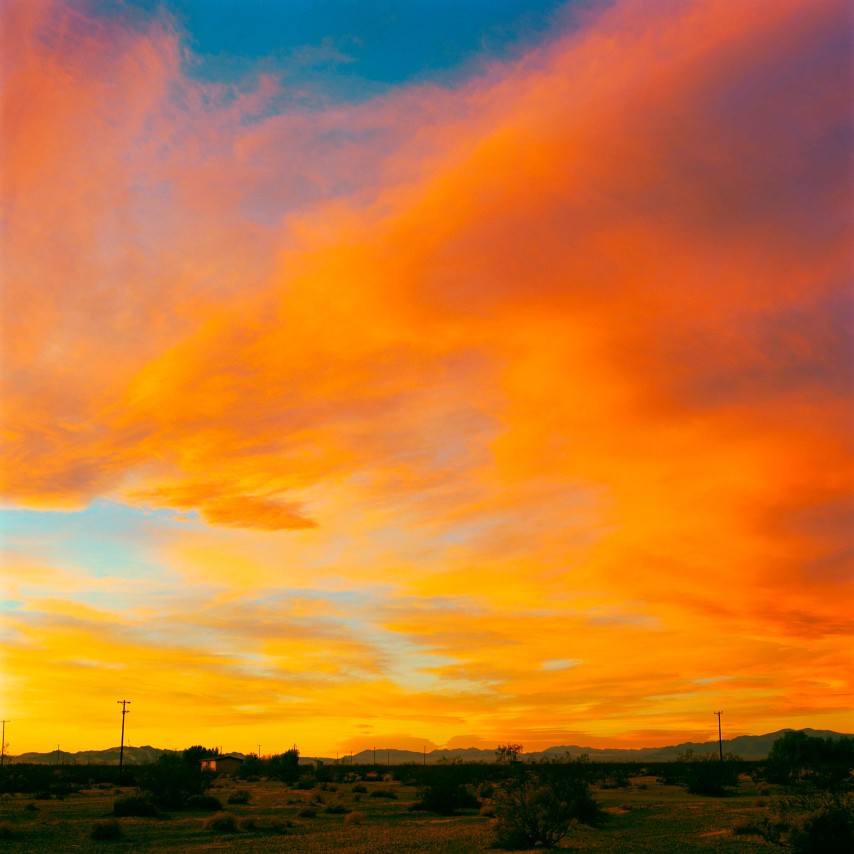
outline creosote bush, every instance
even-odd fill
[[[227,804],[248,804],[251,796],[249,791],[245,789],[238,789],[230,794],[227,799]]]

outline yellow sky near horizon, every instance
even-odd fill
[[[807,0],[622,2],[587,13],[519,58],[490,62],[459,84],[409,83],[364,101],[279,109],[284,82],[264,76],[253,90],[188,77],[181,34],[167,20],[134,27],[89,17],[61,2],[12,3],[3,37],[3,253],[4,609],[0,701],[11,752],[104,748],[116,742],[121,720],[115,700],[132,699],[128,743],[178,749],[196,743],[324,756],[363,748],[488,747],[513,740],[533,751],[555,745],[642,747],[716,738],[718,709],[728,736],[794,727],[852,732],[852,440],[850,56],[844,3]]]

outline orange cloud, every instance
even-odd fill
[[[787,0],[738,6],[719,0],[650,4],[627,0],[583,17],[517,62],[493,65],[455,90],[416,85],[361,104],[270,114],[279,83],[264,77],[250,93],[191,81],[181,74],[179,33],[167,22],[132,31],[74,14],[58,5],[15,9],[20,38],[7,55],[6,114],[14,137],[5,165],[10,216],[5,385],[6,496],[21,506],[78,508],[103,495],[135,507],[198,512],[156,539],[157,560],[183,594],[216,597],[207,614],[190,618],[180,646],[161,628],[137,635],[154,612],[104,608],[105,620],[136,627],[114,641],[142,666],[169,659],[146,689],[182,709],[192,694],[226,696],[239,732],[293,703],[293,725],[322,753],[324,722],[374,721],[378,731],[441,744],[472,737],[544,746],[551,738],[596,745],[698,733],[711,708],[725,706],[741,732],[801,725],[850,726],[851,548],[851,359],[848,231],[850,94],[843,4]],[[60,678],[44,656],[73,639],[83,660],[95,660],[91,592],[72,591],[65,609],[41,601],[25,623],[34,674],[16,651],[8,666],[47,719],[48,702],[36,680]],[[279,620],[257,602],[325,602]],[[198,639],[220,633],[233,645],[226,656],[207,658]],[[167,688],[184,668],[193,691]],[[347,127],[350,143],[329,144],[330,132]],[[80,714],[98,689],[86,680]]]

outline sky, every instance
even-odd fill
[[[120,741],[120,699],[131,700],[125,742],[174,749],[200,743],[232,750],[332,755],[365,748],[650,746],[716,739],[719,710],[725,737],[804,727],[854,733],[852,530],[852,93],[850,8],[837,0],[572,0],[561,2],[406,0],[2,0],[2,84],[2,609],[0,708],[10,752],[111,748]]]

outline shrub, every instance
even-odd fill
[[[227,804],[247,804],[250,799],[250,791],[243,789],[239,789],[230,794],[227,800]]]
[[[368,792],[367,787],[363,784],[359,783],[352,786],[351,793],[359,793],[363,794]]]
[[[344,820],[346,825],[360,825],[364,819],[364,815],[359,812],[355,811],[347,814]]]
[[[493,782],[485,781],[478,785],[476,792],[477,797],[483,799],[492,798],[495,790]]]
[[[733,825],[732,830],[733,835],[740,836],[758,836],[762,833],[755,823],[748,819],[741,819]]]
[[[213,812],[221,812],[223,809],[223,805],[219,799],[211,795],[195,795],[187,799],[184,806],[189,809],[210,811]]]
[[[95,822],[92,827],[90,833],[90,839],[98,841],[118,840],[123,838],[124,834],[120,823],[115,819]]]
[[[317,818],[317,812],[315,808],[308,806],[303,808],[298,811],[297,815],[302,818]]]
[[[293,823],[289,820],[271,819],[259,819],[253,816],[247,816],[237,821],[240,829],[253,832],[259,832],[275,834],[286,834],[289,827],[293,827]]]
[[[596,825],[601,815],[598,805],[592,796],[586,780],[570,775],[563,775],[551,769],[549,774],[544,769],[518,772],[506,780],[495,800],[497,847],[508,849],[531,848],[539,846],[552,848],[567,836],[573,821]]]
[[[680,754],[677,773],[681,773],[681,781],[688,791],[694,794],[717,796],[725,795],[727,787],[736,786],[738,782],[739,768],[738,761],[732,757],[727,757],[723,762],[715,753],[695,754],[689,750],[684,754]]]
[[[386,788],[377,788],[369,793],[369,797],[387,799],[397,799],[397,794],[393,790]]]
[[[178,755],[163,754],[154,764],[140,768],[138,772],[140,789],[149,795],[153,802],[166,809],[180,809],[187,805],[189,799],[203,794],[211,784],[214,775],[210,772],[203,772],[198,764],[191,764]]]
[[[113,812],[116,817],[153,817],[158,815],[157,807],[146,797],[131,795],[118,798],[114,803],[113,808]]]
[[[234,815],[227,812],[220,812],[204,820],[204,827],[208,829],[223,833],[231,833],[238,831],[238,824]]]
[[[807,816],[802,826],[794,831],[791,838],[792,849],[797,854],[814,854],[819,851],[823,854],[848,854],[854,850],[854,810],[841,806],[832,806],[815,811]]]
[[[346,814],[349,810],[341,804],[332,804],[325,808],[324,812],[328,814]]]
[[[479,808],[480,804],[476,797],[461,783],[450,780],[444,781],[435,781],[419,790],[419,800],[411,806],[413,810],[422,810],[448,816],[456,814],[459,810]]]
[[[26,805],[25,810],[27,811],[34,812],[38,812],[40,808],[36,804],[31,802]]]
[[[13,839],[16,834],[16,829],[10,822],[0,822],[0,839],[7,840]]]

